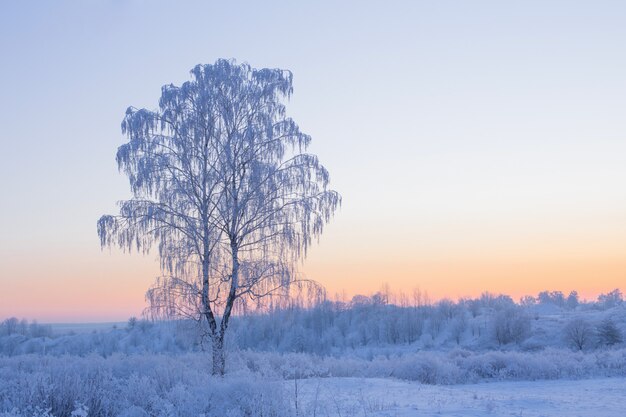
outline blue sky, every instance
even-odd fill
[[[626,283],[626,47],[626,2],[526,1],[287,2],[44,1],[40,2],[3,2],[0,6],[0,78],[3,82],[0,115],[2,149],[0,226],[0,314],[64,320],[125,318],[143,307],[143,292],[158,271],[153,257],[128,256],[114,251],[100,252],[94,223],[101,214],[115,212],[115,201],[129,197],[127,182],[115,167],[115,150],[124,140],[119,128],[126,106],[155,108],[162,84],[185,82],[193,65],[231,57],[258,67],[279,67],[293,70],[295,91],[288,108],[291,116],[314,138],[312,148],[331,172],[333,186],[343,194],[344,205],[302,269],[334,291],[372,293],[384,282],[402,291],[419,285],[437,297],[473,295],[487,289],[520,295],[543,289],[578,290],[590,296]]]

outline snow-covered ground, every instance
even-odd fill
[[[314,378],[297,381],[300,413],[307,416],[365,416],[414,417],[439,416],[462,417],[492,416],[547,417],[626,417],[626,378],[609,378],[578,380],[503,382],[448,386],[436,386],[384,378]],[[286,386],[294,393],[290,396],[295,398],[295,382],[290,380]]]
[[[332,417],[483,416],[626,417],[626,306],[620,293],[613,304],[605,302],[569,304],[550,302],[516,304],[507,296],[483,296],[479,299],[413,307],[361,302],[348,305],[326,302],[310,308],[278,309],[234,318],[228,346],[227,377],[211,377],[210,349],[195,322],[131,320],[126,323],[45,325],[12,318],[0,322],[0,417],[69,417],[88,413],[89,417],[195,417]]]

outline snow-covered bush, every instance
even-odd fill
[[[594,336],[594,332],[593,328],[589,322],[583,318],[578,317],[573,319],[568,322],[563,331],[563,335],[566,342],[573,348],[578,350],[582,350],[589,346]]]
[[[0,359],[0,413],[3,417],[14,416],[52,416],[59,417],[134,416],[220,416],[290,416],[289,407],[280,383],[267,380],[260,384],[257,375],[249,373],[245,376],[231,376],[224,378],[210,377],[210,362],[204,354],[191,354],[182,356],[144,355],[129,356],[115,355],[108,358],[92,355],[84,357],[68,356],[57,357],[28,355]]]
[[[621,331],[616,325],[614,321],[610,318],[605,318],[597,327],[596,332],[598,343],[602,346],[612,346],[616,344],[621,343],[623,339]]]
[[[492,323],[493,329],[493,334],[495,339],[499,345],[504,345],[515,342],[519,344],[529,336],[531,329],[530,318],[523,312],[518,309],[509,307],[497,312]]]

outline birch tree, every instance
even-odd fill
[[[293,92],[291,72],[278,69],[255,69],[246,64],[238,64],[233,60],[219,60],[211,65],[199,65],[191,70],[191,80],[179,86],[163,86],[158,110],[128,108],[121,129],[128,139],[117,151],[117,165],[129,178],[133,198],[119,203],[120,214],[102,216],[97,224],[102,247],[115,246],[146,253],[153,247],[157,247],[162,274],[146,294],[152,313],[163,316],[193,318],[205,324],[212,343],[213,374],[223,375],[225,371],[224,337],[237,302],[262,300],[276,294],[287,294],[292,284],[305,282],[297,273],[298,262],[305,256],[313,240],[317,239],[341,202],[339,194],[329,188],[329,175],[316,156],[306,152],[311,140],[286,113],[285,102]]]

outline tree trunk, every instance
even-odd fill
[[[213,367],[212,371],[213,375],[223,376],[225,373],[225,361],[224,338],[226,331],[228,327],[229,321],[236,296],[236,290],[238,287],[238,273],[239,269],[238,250],[237,246],[235,244],[231,244],[232,252],[232,260],[233,262],[231,280],[231,285],[224,312],[219,326],[219,330],[214,330],[212,339],[213,345]]]
[[[224,337],[219,335],[212,338],[212,374],[215,376],[224,376],[225,372],[225,358],[224,341]]]

